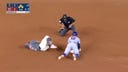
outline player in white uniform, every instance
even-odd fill
[[[80,47],[80,41],[79,37],[76,36],[78,35],[77,32],[73,32],[72,34],[73,35],[69,37],[67,46],[63,54],[58,57],[59,60],[63,58],[64,57],[66,57],[69,53],[73,53],[73,60],[76,61],[76,60],[79,56],[80,55],[79,51],[81,50]]]
[[[27,48],[31,49],[29,50],[38,51],[46,51],[50,48],[56,48],[58,47],[53,44],[51,39],[50,36],[46,35],[41,41],[41,42],[34,40],[28,41],[30,42],[25,43],[24,47]]]

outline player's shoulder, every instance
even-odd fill
[[[66,17],[69,19],[74,19],[70,16]]]
[[[74,18],[69,16],[68,19],[69,20],[73,22],[76,20]]]
[[[60,20],[63,20],[63,18],[60,18]]]

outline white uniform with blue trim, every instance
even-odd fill
[[[64,52],[64,55],[67,55],[71,52],[69,51],[73,51],[73,53],[79,55],[78,42],[80,45],[80,41],[79,37],[75,36],[70,36],[68,40],[68,43],[66,48]]]

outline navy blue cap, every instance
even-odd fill
[[[77,32],[73,32],[72,34],[73,36],[77,36],[79,34]]]

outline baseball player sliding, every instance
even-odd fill
[[[38,51],[45,51],[49,49],[50,48],[56,48],[58,47],[53,44],[51,39],[50,36],[46,35],[41,41],[41,42],[34,40],[28,41],[30,42],[25,43],[24,47],[27,48],[31,49],[29,50]]]
[[[77,32],[73,32],[72,34],[73,35],[69,37],[67,46],[63,54],[58,57],[58,61],[59,60],[65,57],[70,53],[73,53],[73,59],[75,62],[80,55],[79,51],[81,51],[80,44],[80,40],[78,36],[76,35],[78,35]]]

